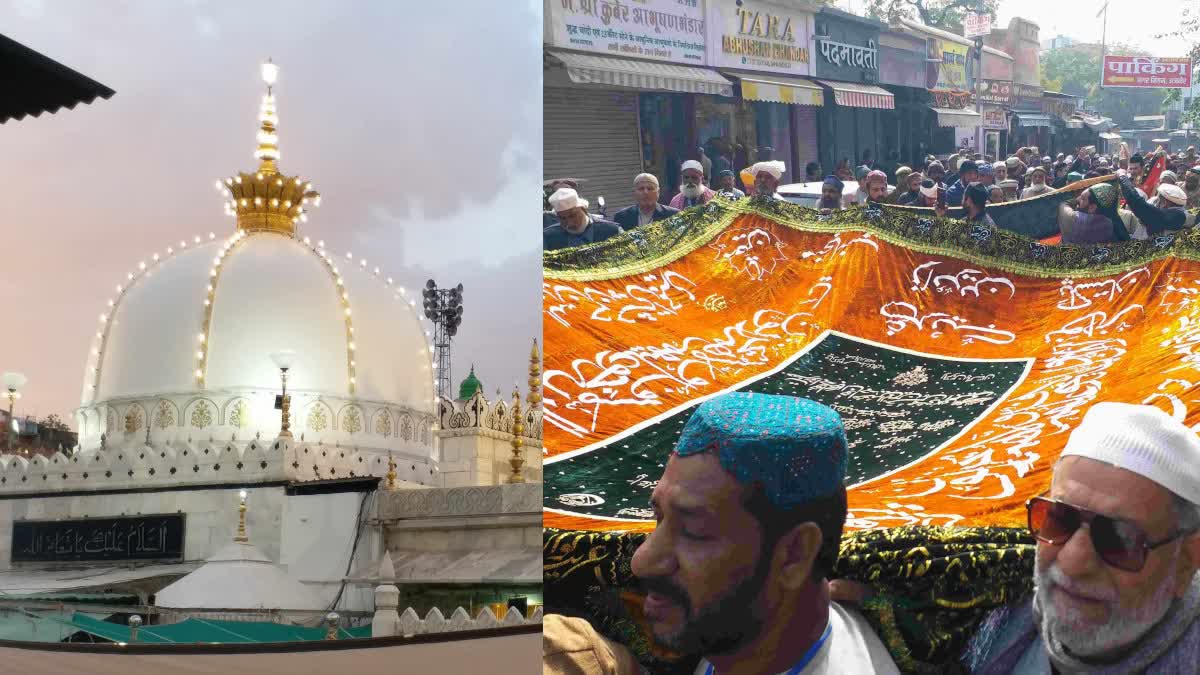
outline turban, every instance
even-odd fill
[[[865,183],[869,185],[872,182],[877,180],[882,182],[886,187],[887,183],[887,176],[883,171],[877,170],[873,170],[868,173],[865,178]]]
[[[1178,176],[1173,171],[1165,170],[1160,173],[1160,182],[1167,182],[1171,184],[1175,184],[1178,180]]]
[[[827,175],[823,182],[823,187],[827,186],[831,186],[836,188],[840,194],[844,189],[844,183],[835,175]]]
[[[548,201],[555,212],[560,213],[579,207],[586,209],[589,205],[588,201],[579,197],[578,193],[573,189],[564,187],[559,189],[549,197]]]
[[[1172,184],[1160,184],[1158,187],[1158,194],[1169,201],[1176,206],[1182,206],[1186,204],[1187,200],[1187,195],[1183,188]]]
[[[786,168],[784,162],[776,160],[774,161],[764,161],[754,164],[751,169],[751,172],[756,178],[759,173],[764,172],[768,173],[777,180],[780,180]]]
[[[657,188],[660,186],[657,177],[649,173],[642,173],[635,177],[634,183],[635,187],[639,183],[644,181],[652,183]]]
[[[920,188],[920,193],[925,197],[931,199],[936,199],[938,191],[937,185],[934,181],[926,179],[922,182]]]
[[[1091,407],[1079,425],[1071,434],[1062,452],[1061,457],[1076,456],[1102,462],[1135,473],[1156,483],[1192,504],[1200,504],[1200,438],[1184,424],[1154,406],[1111,402],[1101,402]]]
[[[696,160],[688,160],[683,163],[681,167],[681,171],[694,170],[699,172],[702,174],[704,173],[704,169],[702,164]]]
[[[762,484],[769,502],[780,508],[788,509],[816,499],[832,496],[843,486],[847,465],[847,445],[842,420],[836,412],[814,401],[794,397],[741,392],[723,395],[700,404],[685,424],[675,447],[675,454],[682,458],[712,451],[718,458],[722,467],[745,485]]]

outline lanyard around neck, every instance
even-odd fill
[[[802,657],[799,662],[786,672],[786,675],[798,675],[809,664],[819,651],[824,643],[831,633],[832,623],[828,623],[821,636],[806,652]],[[710,662],[704,675],[714,675],[715,671],[713,666]]]

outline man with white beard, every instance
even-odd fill
[[[1200,673],[1200,551],[1200,439],[1191,429],[1153,406],[1101,402],[1092,407],[1070,437],[1055,468],[1049,492],[1028,502],[1028,522],[1037,540],[1033,601],[999,609],[986,619],[964,655],[963,662],[974,673],[1000,674],[1103,673]]]
[[[681,210],[695,206],[706,204],[717,194],[704,183],[705,174],[703,166],[697,160],[688,160],[681,165],[681,176],[682,182],[679,193],[670,201],[670,208]]]

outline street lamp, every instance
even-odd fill
[[[290,398],[287,394],[286,387],[288,371],[294,363],[296,356],[296,352],[291,350],[282,350],[272,353],[270,357],[281,373],[282,393],[277,402],[276,408],[282,411],[280,438],[290,439],[293,437],[290,431],[289,419],[290,405]]]
[[[23,374],[15,372],[5,372],[2,377],[2,383],[5,389],[5,395],[9,401],[9,410],[10,428],[7,432],[6,436],[7,440],[7,449],[11,452],[15,445],[16,440],[15,438],[17,427],[15,419],[13,415],[15,400],[20,397],[19,389],[26,384],[27,379]]]

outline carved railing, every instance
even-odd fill
[[[487,429],[511,435],[513,428],[512,407],[510,402],[502,399],[495,402],[488,401],[481,392],[477,392],[472,398],[465,401],[440,400],[438,408],[438,426],[440,430]],[[539,408],[521,412],[525,429],[521,437],[540,441],[542,437],[542,413]]]

